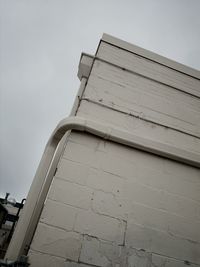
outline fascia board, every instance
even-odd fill
[[[150,51],[137,46],[117,38],[112,36],[105,33],[104,33],[101,40],[115,46],[133,53],[141,56],[145,58],[158,63],[175,70],[193,77],[199,79],[200,79],[200,71],[199,71],[195,69],[167,58],[163,56],[157,54]]]

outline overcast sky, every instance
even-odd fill
[[[46,143],[53,129],[61,119],[69,115],[76,94],[79,86],[79,81],[77,77],[77,70],[81,51],[94,54],[103,32],[107,33],[187,65],[200,70],[200,0],[56,0],[0,0],[0,14],[1,20],[0,25],[0,70],[1,74],[0,87],[0,177],[0,195],[4,196],[7,191],[19,201],[26,196],[38,165]]]

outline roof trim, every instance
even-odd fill
[[[77,75],[80,81],[84,76],[84,78],[88,78],[91,70],[94,59],[95,58],[91,55],[86,53],[82,53],[80,59],[78,69],[78,73]]]
[[[198,79],[200,79],[200,71],[197,70],[172,60],[160,55],[132,44],[105,33],[104,33],[101,40],[115,46],[133,53],[141,56],[150,60],[158,63],[175,70],[180,72]]]

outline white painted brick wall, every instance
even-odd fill
[[[44,207],[40,220],[41,222],[63,229],[67,231],[72,231],[73,229],[77,213],[78,213],[79,209],[65,204],[61,202],[55,201],[48,199],[45,204]]]
[[[128,221],[126,244],[128,246],[139,249],[142,248],[146,250],[146,251],[150,251],[156,253],[181,260],[187,259],[188,261],[193,262],[200,263],[200,248],[199,243],[181,238],[168,232],[161,231],[152,229],[145,226],[137,225]]]
[[[131,113],[136,115],[142,112],[145,114],[145,117],[157,122],[180,129],[184,130],[189,133],[199,133],[199,127],[200,106],[199,101],[187,94],[178,92],[169,86],[161,85],[158,83],[138,76],[129,72],[125,72],[119,68],[113,66],[99,61],[96,61],[89,79],[87,89],[85,92],[84,97],[100,102],[108,106],[112,106],[120,111]]]
[[[200,170],[168,159],[163,158],[112,142],[106,141],[92,135],[72,131],[68,139],[67,143],[51,185],[29,253],[29,258],[32,266],[49,266],[82,267],[90,266],[109,267],[185,267],[189,265],[193,267],[200,266]],[[200,154],[199,124],[200,100],[196,97],[199,93],[197,87],[199,81],[184,74],[141,58],[113,47],[101,43],[98,56],[113,63],[129,69],[128,71],[100,61],[95,62],[77,113],[78,116],[95,120],[113,125],[148,139],[157,141]]]
[[[82,238],[80,234],[70,231],[69,232],[58,228],[47,225],[43,223],[39,223],[37,229],[36,228],[36,233],[32,242],[31,248],[33,251],[37,251],[42,253],[69,259],[72,260],[77,261],[80,253],[81,247],[81,240]]]
[[[151,267],[157,267],[161,266],[168,267],[181,267],[186,266],[197,267],[200,265],[192,264],[191,264],[186,261],[185,262],[177,260],[172,258],[164,257],[160,255],[157,255],[153,254],[152,256],[152,260],[151,260],[152,262]]]
[[[82,185],[86,184],[86,180],[88,176],[89,172],[89,167],[86,165],[75,162],[70,161],[70,160],[63,159],[60,161],[60,165],[56,174],[56,177],[69,181],[71,181]]]
[[[38,266],[47,267],[63,267],[65,263],[65,258],[57,257],[53,256],[49,254],[45,254],[43,253],[30,250],[29,253],[29,262],[31,262],[31,267],[40,267]]]
[[[134,134],[144,137],[151,140],[159,141],[163,143],[169,144],[179,148],[183,148],[189,151],[192,151],[199,154],[200,152],[200,139],[183,133],[177,132],[175,130],[168,128],[159,126],[155,124],[141,120],[127,114],[121,112],[117,112],[111,109],[104,108],[91,102],[83,100],[81,105],[78,111],[77,115],[88,119],[92,119],[96,120],[100,122],[105,122],[121,128],[131,132]],[[142,115],[143,117],[143,113],[138,113],[137,116]]]
[[[128,251],[125,247],[121,246],[116,246],[111,243],[100,240],[88,236],[84,236],[83,244],[80,257],[80,261],[86,262],[87,264],[91,264],[97,266],[103,266],[101,267],[108,266],[127,266],[131,267],[138,266],[136,267],[150,266],[151,258],[151,257],[150,253],[133,249],[128,249]]]
[[[77,232],[84,234],[86,234],[97,237],[104,240],[115,242],[120,245],[123,245],[126,226],[126,223],[123,221],[118,220],[120,219],[109,217],[111,216],[106,216],[90,211],[80,211],[77,216],[74,229]]]
[[[90,188],[63,180],[58,178],[55,178],[52,184],[49,194],[49,199],[50,199],[61,202],[65,204],[71,205],[77,207],[85,209],[89,209],[92,196],[92,191]]]
[[[167,266],[184,266],[184,261],[200,264],[200,230],[198,189],[199,183],[199,170],[162,158],[110,142],[98,139],[88,134],[72,133],[52,183],[40,220],[31,248],[33,252],[43,253],[70,260],[74,263],[67,262],[64,264],[75,266],[77,259],[83,264],[89,264],[99,266],[113,266],[108,264],[113,261],[120,266],[151,266],[153,253],[162,255],[162,259],[153,258],[161,266],[166,261]],[[76,150],[70,160],[66,159],[70,153],[66,150],[71,151],[71,146],[76,145]],[[74,248],[68,243],[69,235],[74,241]],[[78,146],[80,146],[82,155],[76,156],[79,151]],[[109,250],[114,251],[112,256],[107,255]],[[171,262],[171,258],[175,258],[175,262]],[[114,163],[119,165],[114,169]],[[49,258],[47,262],[55,259]],[[183,182],[183,190],[180,186]],[[145,256],[137,256],[143,253]],[[71,254],[74,249],[75,255]],[[123,253],[118,251],[122,249]]]

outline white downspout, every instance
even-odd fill
[[[59,144],[52,150],[55,151],[53,160],[51,162],[47,160],[45,155],[51,154],[50,149],[53,145],[53,142],[48,148],[48,144],[47,144],[41,160],[30,188],[24,208],[21,212],[18,223],[21,226],[17,226],[15,230],[12,238],[6,253],[5,258],[13,260],[17,260],[18,256],[25,254],[28,249],[27,245],[21,246],[23,249],[17,246],[15,241],[12,240],[19,240],[20,242],[19,236],[23,237],[24,233],[22,233],[22,225],[27,225],[30,217],[33,212],[35,203],[36,203],[38,196],[37,190],[40,189],[42,193],[42,178],[40,181],[38,177],[53,177],[58,163],[61,155],[65,147],[67,138],[71,131],[68,131],[59,142]],[[84,77],[80,77],[81,83],[74,102],[73,107],[71,111],[70,116],[75,116],[77,112],[85,87],[88,78]],[[35,228],[34,227],[27,235],[26,242],[24,243],[28,244],[31,242],[32,236],[34,232]],[[37,222],[35,217],[33,217],[33,223],[36,228]],[[48,175],[45,166],[41,166],[44,164],[48,164]],[[43,209],[37,208],[38,211]],[[41,206],[43,207],[43,202]],[[44,174],[42,171],[43,168]],[[25,215],[21,214],[25,213]],[[22,244],[22,239],[21,242]]]
[[[10,260],[17,260],[20,255],[24,254],[31,241],[41,213],[45,199],[52,181],[54,173],[52,173],[51,165],[56,157],[56,150],[60,141],[67,131],[74,130],[90,133],[104,139],[109,140],[145,151],[180,162],[200,168],[200,155],[178,148],[165,144],[134,135],[129,132],[127,132],[109,125],[98,123],[94,121],[78,117],[70,117],[61,121],[56,128],[50,138],[47,144],[29,193],[21,216],[6,254],[6,258]]]

